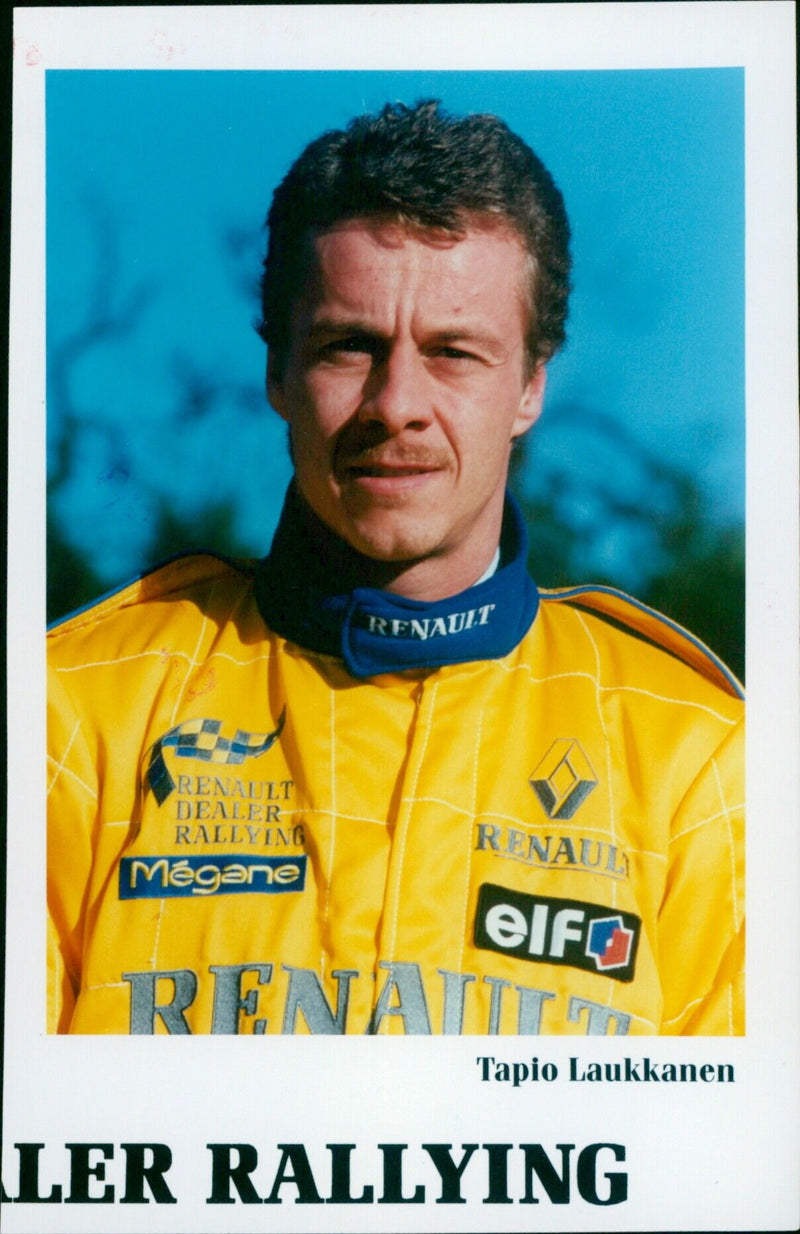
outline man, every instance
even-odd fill
[[[273,200],[262,288],[270,403],[288,424],[295,475],[269,557],[255,565],[192,555],[173,562],[61,625],[51,635],[50,1017],[53,1031],[131,1033],[742,1033],[743,893],[741,694],[727,670],[688,633],[608,588],[539,594],[525,569],[526,533],[505,488],[511,448],[541,412],[547,362],[564,338],[569,265],[567,221],[560,194],[537,157],[494,116],[454,119],[426,104],[391,107],[314,141],[293,166]]]

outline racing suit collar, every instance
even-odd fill
[[[507,493],[501,536],[501,564],[492,576],[457,594],[438,601],[418,601],[366,586],[336,590],[329,581],[337,575],[330,562],[320,560],[319,534],[292,484],[288,491],[269,556],[260,563],[256,577],[256,598],[263,618],[275,632],[305,648],[342,658],[350,674],[361,679],[382,673],[499,658],[509,653],[520,641],[533,622],[538,606],[538,592],[526,569],[527,539],[522,518],[514,499]]]

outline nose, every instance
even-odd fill
[[[420,430],[431,424],[433,410],[430,400],[429,379],[422,356],[418,352],[412,342],[408,341],[390,344],[382,355],[376,358],[366,385],[358,417],[363,423],[379,423],[393,434],[409,429]]]

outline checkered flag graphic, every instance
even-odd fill
[[[167,748],[173,748],[177,757],[197,759],[216,765],[239,765],[248,758],[257,757],[269,750],[279,737],[284,726],[287,711],[284,706],[274,731],[266,733],[253,733],[238,729],[232,739],[220,735],[222,724],[220,720],[199,718],[186,721],[168,731],[152,747],[145,783],[152,791],[160,807],[174,790],[175,782],[167,767],[163,751]]]

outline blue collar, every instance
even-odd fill
[[[507,495],[501,539],[501,565],[489,579],[446,599],[429,602],[410,599],[367,586],[335,593],[325,581],[337,573],[330,563],[320,561],[320,540],[292,485],[289,490],[269,556],[260,563],[256,578],[256,597],[263,618],[276,633],[306,648],[342,658],[349,672],[358,678],[415,668],[424,668],[504,657],[520,642],[534,620],[538,606],[538,592],[526,569],[527,539],[519,510],[511,495]]]

